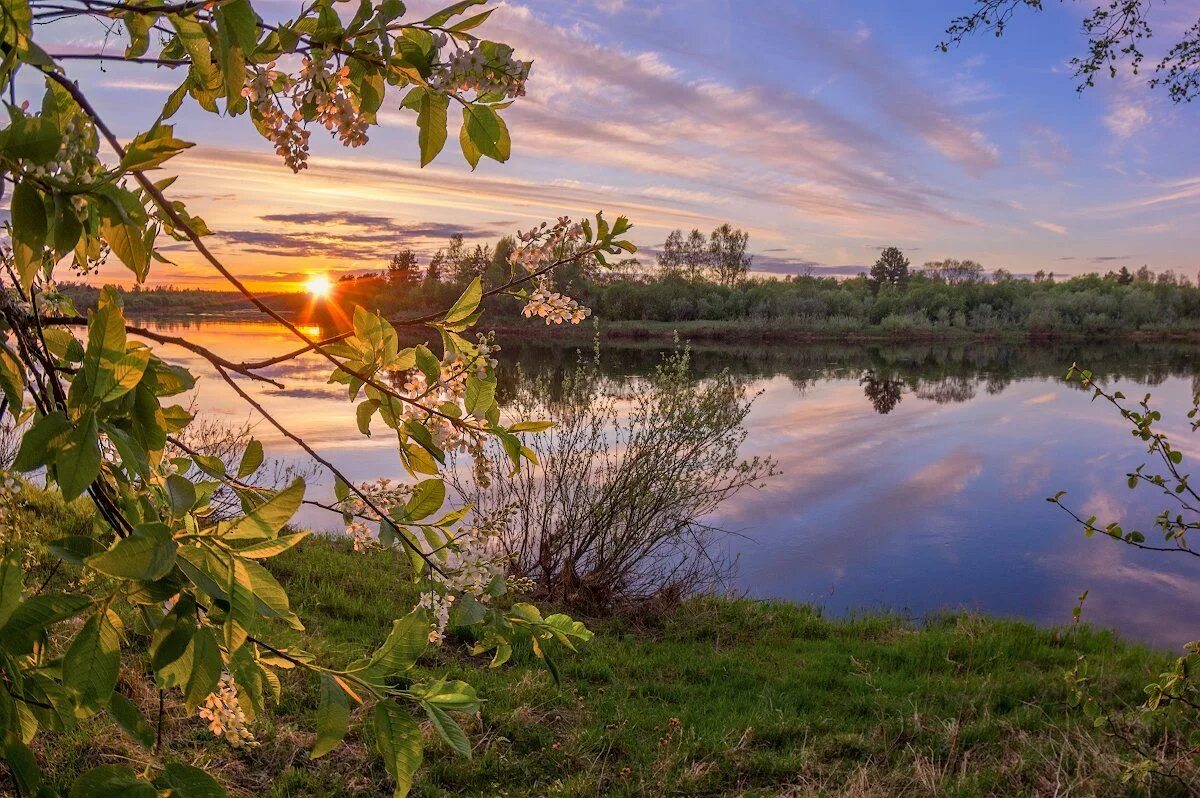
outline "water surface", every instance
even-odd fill
[[[1163,426],[1190,452],[1189,409],[1200,350],[1189,345],[1027,346],[838,346],[790,343],[776,346],[696,347],[693,356],[698,376],[728,367],[761,393],[751,414],[744,453],[773,456],[782,471],[764,490],[744,492],[708,521],[739,533],[725,544],[738,560],[732,583],[739,593],[817,603],[833,614],[884,608],[919,616],[942,609],[967,608],[1055,625],[1068,623],[1077,595],[1089,589],[1084,618],[1143,641],[1173,648],[1199,634],[1188,620],[1200,615],[1200,561],[1185,555],[1141,552],[1107,539],[1086,539],[1063,512],[1044,500],[1061,489],[1079,512],[1147,532],[1164,501],[1145,490],[1129,491],[1123,475],[1146,456],[1119,416],[1061,377],[1076,359],[1134,398],[1150,390],[1168,419]],[[403,476],[395,448],[381,424],[375,438],[360,437],[342,386],[326,384],[329,366],[318,358],[308,357],[269,371],[285,389],[245,383],[277,417],[355,479]],[[241,360],[285,352],[295,345],[285,332],[262,323],[158,323],[157,327]],[[248,411],[200,359],[174,349],[201,377],[196,393],[200,408],[231,422],[245,421]],[[531,371],[562,371],[578,358],[578,347],[505,341],[504,360]],[[662,346],[611,343],[604,346],[604,368],[616,376],[642,374],[659,362]],[[275,458],[297,458],[301,452],[264,423],[255,432]],[[320,529],[337,529],[338,519],[306,507],[298,521]],[[322,475],[311,488],[312,497],[331,496],[331,482]]]

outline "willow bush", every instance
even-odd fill
[[[438,155],[447,140],[451,104],[461,109],[458,145],[469,164],[509,158],[510,138],[501,113],[524,94],[530,67],[506,45],[476,36],[491,12],[467,0],[421,19],[409,19],[400,0],[306,3],[292,20],[265,19],[250,0],[1,0],[0,90],[12,98],[0,137],[0,169],[12,202],[0,297],[0,408],[22,431],[12,470],[43,479],[64,501],[86,496],[95,509],[89,531],[50,542],[49,547],[71,580],[26,579],[19,529],[6,528],[0,581],[0,724],[6,773],[17,795],[52,795],[30,745],[105,713],[145,748],[140,760],[80,772],[70,796],[208,796],[225,794],[213,773],[174,758],[162,745],[163,697],[169,694],[236,747],[252,740],[254,720],[281,694],[281,671],[303,672],[320,685],[313,758],[333,751],[359,717],[369,723],[398,797],[408,794],[422,759],[421,715],[454,750],[468,756],[472,747],[453,715],[477,711],[479,700],[471,685],[446,678],[415,680],[409,672],[448,621],[475,628],[473,654],[491,653],[500,666],[520,640],[545,661],[591,637],[585,626],[562,614],[547,615],[512,594],[468,506],[446,506],[442,471],[449,449],[486,456],[494,439],[514,474],[537,463],[521,436],[545,424],[510,418],[495,401],[496,372],[485,338],[471,339],[483,298],[510,295],[547,323],[582,319],[588,311],[550,287],[549,274],[563,263],[629,251],[627,219],[559,220],[519,235],[505,279],[486,287],[475,279],[452,305],[425,316],[390,319],[356,308],[351,331],[318,340],[263,303],[206,243],[210,228],[171,193],[172,178],[154,174],[190,146],[169,121],[186,102],[216,115],[246,118],[295,172],[306,167],[311,131],[323,129],[346,146],[364,145],[386,101],[415,113],[422,166]],[[335,666],[276,639],[281,631],[305,628],[269,568],[270,558],[300,543],[307,534],[284,529],[301,504],[320,506],[370,530],[374,541],[408,551],[422,601],[395,621],[381,646],[359,661]],[[247,302],[297,339],[293,350],[250,362],[127,323],[117,291],[104,288],[95,309],[83,318],[55,288],[56,271],[87,273],[115,258],[143,284],[152,268],[171,268],[163,242],[185,242]],[[407,478],[398,484],[358,486],[262,406],[244,387],[249,381],[275,383],[265,370],[307,354],[322,358],[353,404],[360,431],[393,434]],[[234,459],[188,449],[192,413],[172,400],[191,390],[196,376],[169,359],[175,347],[196,355],[278,433],[297,445],[335,478],[337,501],[308,499],[302,478],[277,490],[262,488],[263,447],[251,441]],[[179,84],[143,132],[119,139],[63,65],[100,56],[52,52],[38,40],[80,16],[125,34],[125,53],[103,58],[172,71]],[[122,673],[148,678],[159,698],[156,718],[125,695]],[[430,330],[432,343],[401,348],[396,327]],[[239,499],[233,515],[215,512],[214,496],[224,488]],[[5,473],[1,503],[22,483]]]

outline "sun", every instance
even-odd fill
[[[308,280],[305,287],[308,293],[315,298],[324,298],[329,295],[333,287],[331,281],[325,275],[315,275]]]

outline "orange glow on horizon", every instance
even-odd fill
[[[305,283],[305,289],[314,299],[323,299],[328,297],[332,291],[333,285],[327,276],[323,275],[314,275]]]

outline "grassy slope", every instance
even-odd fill
[[[898,618],[875,616],[833,622],[802,606],[744,601],[698,600],[639,623],[609,619],[589,622],[599,634],[581,655],[562,661],[562,688],[518,652],[516,665],[489,671],[451,646],[426,664],[473,682],[488,700],[480,717],[465,724],[476,748],[473,760],[457,759],[432,738],[416,795],[891,795],[895,794],[998,795],[1045,793],[1072,787],[1077,794],[1124,794],[1112,756],[1113,744],[1067,710],[1064,672],[1083,651],[1100,667],[1102,683],[1130,702],[1165,659],[1101,633],[1080,629],[1065,635],[1017,623],[961,615],[935,619],[919,630]],[[206,763],[221,772],[236,794],[262,796],[388,796],[388,780],[363,731],[354,732],[343,747],[319,761],[307,760],[316,695],[307,679],[291,678],[282,704],[255,727],[262,746],[234,751],[211,739],[202,723],[168,703],[167,756]],[[332,661],[345,662],[380,642],[391,619],[407,611],[414,598],[389,553],[356,554],[343,544],[315,539],[271,562],[309,628],[305,646]],[[61,738],[40,737],[37,752],[60,781],[87,765],[145,758],[103,719]],[[125,674],[125,686],[150,714],[155,700],[138,677]],[[79,523],[76,518],[58,517],[59,528]]]

